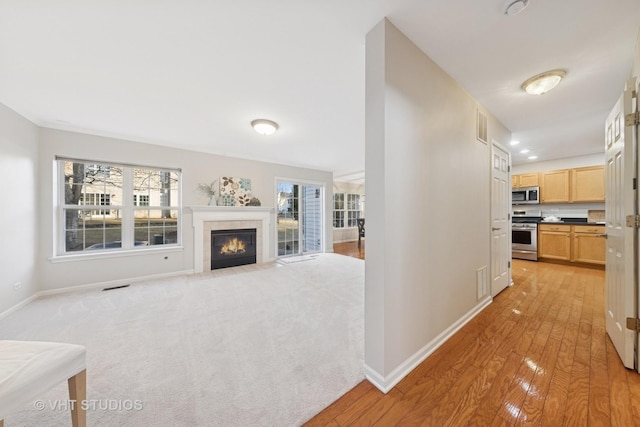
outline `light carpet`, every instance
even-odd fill
[[[88,422],[89,426],[291,426],[300,425],[363,380],[364,326],[364,261],[335,254],[320,254],[312,259],[297,263],[274,263],[236,268],[224,273],[192,275],[133,284],[127,288],[108,291],[86,291],[40,298],[0,321],[0,339],[38,340],[75,343],[87,346]],[[67,400],[67,384],[62,384],[43,396],[44,410],[29,407],[5,419],[5,426],[70,426],[69,411],[57,402]]]

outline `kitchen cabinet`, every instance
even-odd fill
[[[539,173],[528,173],[524,174],[512,175],[512,188],[516,188],[533,187],[539,186]]]
[[[540,187],[541,199],[541,203],[569,203],[570,199],[570,169],[551,171],[541,173],[541,183]]]
[[[604,166],[595,166],[591,167],[587,167],[571,169],[571,202],[604,202],[605,198],[605,171]]]
[[[606,241],[603,235],[605,231],[605,226],[557,224],[539,224],[538,249],[538,257],[542,258],[602,265],[605,265],[606,247]]]
[[[572,261],[604,265],[606,262],[606,240],[604,236],[605,230],[604,226],[574,226],[572,228]]]
[[[539,224],[538,231],[538,257],[543,258],[571,261],[571,226],[562,224]]]

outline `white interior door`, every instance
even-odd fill
[[[494,297],[511,283],[510,271],[511,249],[511,225],[509,216],[511,205],[510,201],[511,195],[510,164],[510,155],[508,151],[495,142],[492,143],[492,196],[491,211],[492,242],[491,255],[491,293]]]
[[[607,243],[606,248],[606,286],[605,303],[606,329],[624,365],[629,368],[634,368],[635,332],[626,328],[626,317],[636,318],[635,297],[636,282],[634,271],[636,229],[626,226],[626,216],[636,214],[637,201],[633,183],[636,176],[636,153],[631,128],[625,128],[624,119],[626,114],[630,113],[632,108],[632,92],[636,83],[629,85],[614,107],[606,120],[605,129],[606,173],[606,199],[605,203]]]

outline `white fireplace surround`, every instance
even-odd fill
[[[262,263],[271,261],[269,255],[271,228],[271,219],[274,209],[265,207],[225,207],[193,206],[188,208],[193,212],[193,218],[194,266],[194,273],[200,273],[211,270],[204,257],[210,257],[210,235],[212,229],[219,229],[214,223],[225,222],[224,229],[234,229],[253,228],[249,223],[256,224],[258,246],[257,250],[256,263]],[[208,253],[205,246],[209,247]]]

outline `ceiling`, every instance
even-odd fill
[[[333,171],[337,180],[360,182],[364,179],[365,35],[385,16],[487,108],[522,142],[512,156],[514,165],[528,161],[519,148],[529,148],[539,161],[602,152],[604,119],[622,91],[631,70],[640,21],[640,0],[531,0],[525,10],[516,16],[504,16],[505,0],[237,0],[148,1],[78,0],[0,0],[0,102],[41,126],[116,137],[212,153]],[[567,76],[556,89],[542,96],[529,96],[520,89],[521,83],[532,75],[556,68],[566,69]],[[258,117],[274,120],[281,126],[275,135],[264,137],[252,131],[249,123]]]

